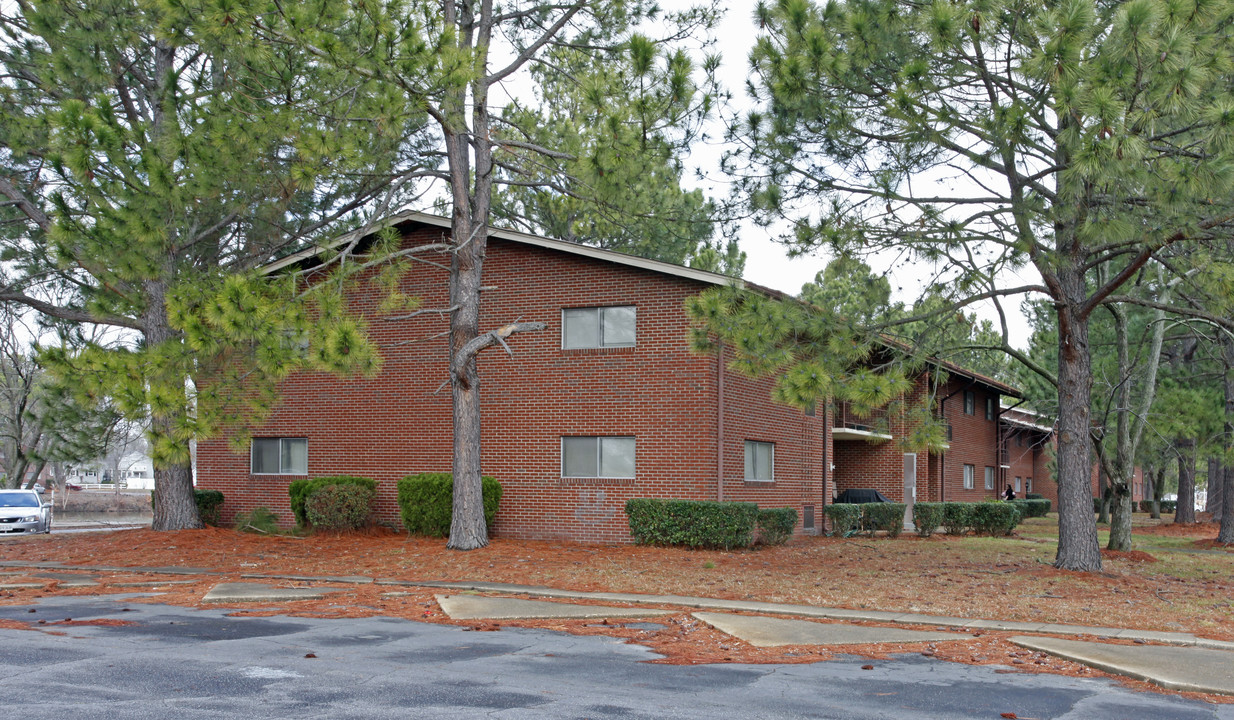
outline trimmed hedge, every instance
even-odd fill
[[[964,535],[973,525],[974,503],[954,502],[944,502],[942,526],[948,535]]]
[[[694,548],[730,549],[751,546],[759,512],[756,503],[677,500],[646,498],[630,498],[625,505],[632,537],[636,544],[679,546]]]
[[[372,505],[376,494],[375,487],[369,487],[359,484],[331,484],[316,489],[305,502],[305,513],[315,530],[342,531],[359,529],[367,523],[372,511]]]
[[[841,504],[829,504],[824,507],[824,515],[830,521],[832,529],[829,535],[847,537],[857,532],[860,526],[860,521],[862,513],[860,504],[839,503]]]
[[[1160,513],[1176,513],[1177,501],[1165,500],[1160,500]],[[1152,511],[1152,500],[1143,500],[1139,502],[1139,511],[1147,513]]]
[[[1018,524],[1021,518],[1020,510],[1012,503],[1004,502],[983,502],[973,504],[972,517],[972,527],[978,534],[999,535],[1009,535]]]
[[[221,491],[210,489],[200,489],[194,488],[194,499],[200,518],[205,525],[218,526],[221,518],[221,507],[224,502],[224,496]],[[154,491],[151,491],[151,508],[154,509],[156,500]]]
[[[862,508],[861,525],[871,536],[879,530],[887,532],[888,536],[893,538],[899,536],[903,528],[904,517],[907,507],[905,503],[865,503],[858,506]]]
[[[290,504],[297,524],[302,527],[307,527],[312,524],[305,511],[305,503],[318,489],[331,485],[356,485],[370,488],[375,494],[377,485],[376,480],[355,476],[340,475],[314,478],[308,478],[292,481],[289,486]]]
[[[397,484],[397,498],[403,523],[409,533],[440,537],[449,536],[452,520],[453,498],[453,478],[451,473],[422,473],[400,479]],[[503,490],[499,482],[493,477],[483,476],[482,481],[482,501],[486,525],[491,529],[494,517],[498,509]]]
[[[793,533],[798,519],[798,514],[796,508],[778,508],[760,509],[757,514],[758,543],[766,545],[781,545],[787,542]]]
[[[1038,493],[1030,493],[1032,492],[1026,494],[1025,498],[1029,500],[1037,500],[1046,499],[1044,496]]]
[[[925,502],[914,503],[913,512],[913,522],[917,529],[918,536],[929,537],[942,525],[945,503]]]
[[[1020,510],[1021,518],[1036,517],[1044,517],[1050,512],[1051,506],[1051,501],[1044,499],[1017,499],[1010,502]]]

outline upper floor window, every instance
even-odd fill
[[[963,398],[963,412],[967,415],[975,415],[975,392],[971,390],[965,390]]]
[[[634,306],[614,306],[608,307],[574,308],[562,309],[563,318],[562,347],[568,349],[634,347],[636,339],[636,310]]]
[[[252,438],[251,474],[272,474],[307,475],[307,438]]]
[[[762,481],[769,482],[774,480],[774,443],[751,441],[745,441],[744,445],[745,453],[745,481]]]
[[[985,414],[987,420],[994,420],[996,416],[997,405],[995,396],[987,396],[986,401],[986,410]]]
[[[606,478],[633,479],[635,475],[636,440],[632,437],[608,437],[585,436],[581,437],[562,437],[562,478]]]

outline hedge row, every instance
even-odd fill
[[[1160,512],[1165,513],[1173,513],[1176,511],[1177,501],[1163,500],[1160,503]],[[1152,511],[1152,500],[1142,500],[1138,502],[1138,511],[1148,513]],[[1102,499],[1099,497],[1093,497],[1094,512],[1099,514]],[[1133,510],[1135,510],[1137,505],[1133,503]]]
[[[365,526],[372,512],[373,501],[376,495],[375,484],[371,487],[364,484],[350,483],[339,483],[321,486],[310,494],[304,504],[305,514],[315,530],[342,531],[356,530]]]
[[[757,539],[761,544],[776,545],[786,542],[795,528],[797,521],[797,511],[792,508],[779,508],[760,510],[755,503],[676,500],[645,498],[628,499],[625,508],[632,537],[636,544],[718,549],[730,549],[752,546]]]
[[[1047,499],[1042,498],[1038,499],[1017,499],[1010,502],[1020,509],[1022,518],[1037,517],[1045,517],[1050,511],[1052,507],[1051,501]]]
[[[453,505],[453,479],[451,473],[422,473],[401,479],[397,484],[397,498],[404,525],[409,533],[440,537],[449,536],[452,519]],[[482,501],[486,525],[491,528],[502,494],[502,485],[493,477],[482,477]]]
[[[927,537],[942,527],[948,534],[961,535],[971,530],[980,534],[1009,535],[1023,516],[1022,508],[1031,508],[1035,512],[1041,512],[1043,506],[1048,513],[1048,501],[1024,500],[1010,503],[1000,502],[967,503],[951,502],[940,503],[920,502],[913,505],[913,522],[922,537]],[[890,537],[898,536],[902,528],[906,505],[898,503],[868,503],[864,504],[835,504],[827,506],[824,512],[831,521],[833,535],[850,536],[861,531],[871,534],[879,530],[886,531]]]
[[[897,537],[903,529],[903,520],[907,505],[900,503],[837,503],[824,507],[824,514],[831,520],[832,534],[847,537],[862,531],[870,535],[880,530],[887,532],[890,537]]]

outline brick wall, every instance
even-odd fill
[[[479,362],[483,411],[483,473],[499,478],[505,490],[494,533],[507,537],[629,542],[624,503],[630,497],[717,498],[717,433],[719,416],[717,358],[693,354],[688,345],[684,299],[706,288],[702,282],[493,237],[489,243],[481,326],[486,330],[516,320],[546,322],[547,330],[511,338],[512,357],[498,348],[485,351]],[[299,373],[282,384],[282,402],[254,437],[307,437],[309,476],[352,474],[378,479],[378,521],[399,526],[394,484],[403,475],[451,469],[451,409],[446,364],[447,351],[446,320],[433,313],[391,323],[377,309],[383,291],[361,284],[350,295],[353,307],[368,319],[370,334],[381,347],[385,366],[375,378],[342,378],[314,372]],[[751,500],[766,506],[822,505],[823,422],[769,401],[772,380],[753,380],[725,373],[724,496],[730,500]],[[234,454],[223,437],[198,444],[198,483],[225,493],[223,520],[264,505],[291,522],[286,488],[295,477],[250,474],[248,454]],[[561,349],[562,308],[635,305],[637,314],[637,347],[565,351]],[[580,435],[636,437],[635,479],[562,479],[561,437]],[[444,270],[416,262],[403,281],[402,291],[422,298],[422,308],[447,307],[448,280]],[[744,439],[775,443],[775,482],[746,483],[744,477]],[[442,231],[421,226],[407,235],[409,244],[435,241]]]

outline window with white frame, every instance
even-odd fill
[[[251,474],[261,474],[307,475],[307,438],[252,438]]]
[[[632,437],[614,436],[610,437],[592,436],[562,436],[562,459],[561,472],[563,478],[602,478],[631,479],[635,477],[636,439]]]
[[[966,489],[974,489],[974,480],[975,466],[968,464],[963,464],[963,487]]]
[[[986,396],[986,420],[994,420],[996,416],[996,398],[993,396]]]
[[[970,390],[965,390],[963,397],[963,412],[967,415],[975,415],[975,392]]]
[[[1021,492],[1021,477],[1017,476],[1014,480],[1014,490],[1017,494]]]
[[[1031,477],[1025,477],[1025,494],[1029,493],[1033,491],[1033,485]]]
[[[745,458],[745,480],[750,481],[771,482],[774,478],[774,444],[768,442],[750,441],[746,440],[744,444]]]
[[[568,308],[562,310],[562,348],[567,349],[576,349],[633,347],[636,343],[636,310],[634,306],[614,306],[610,307]]]
[[[985,489],[990,490],[994,489],[995,468],[988,466],[987,465],[984,469],[985,473],[984,477]]]

